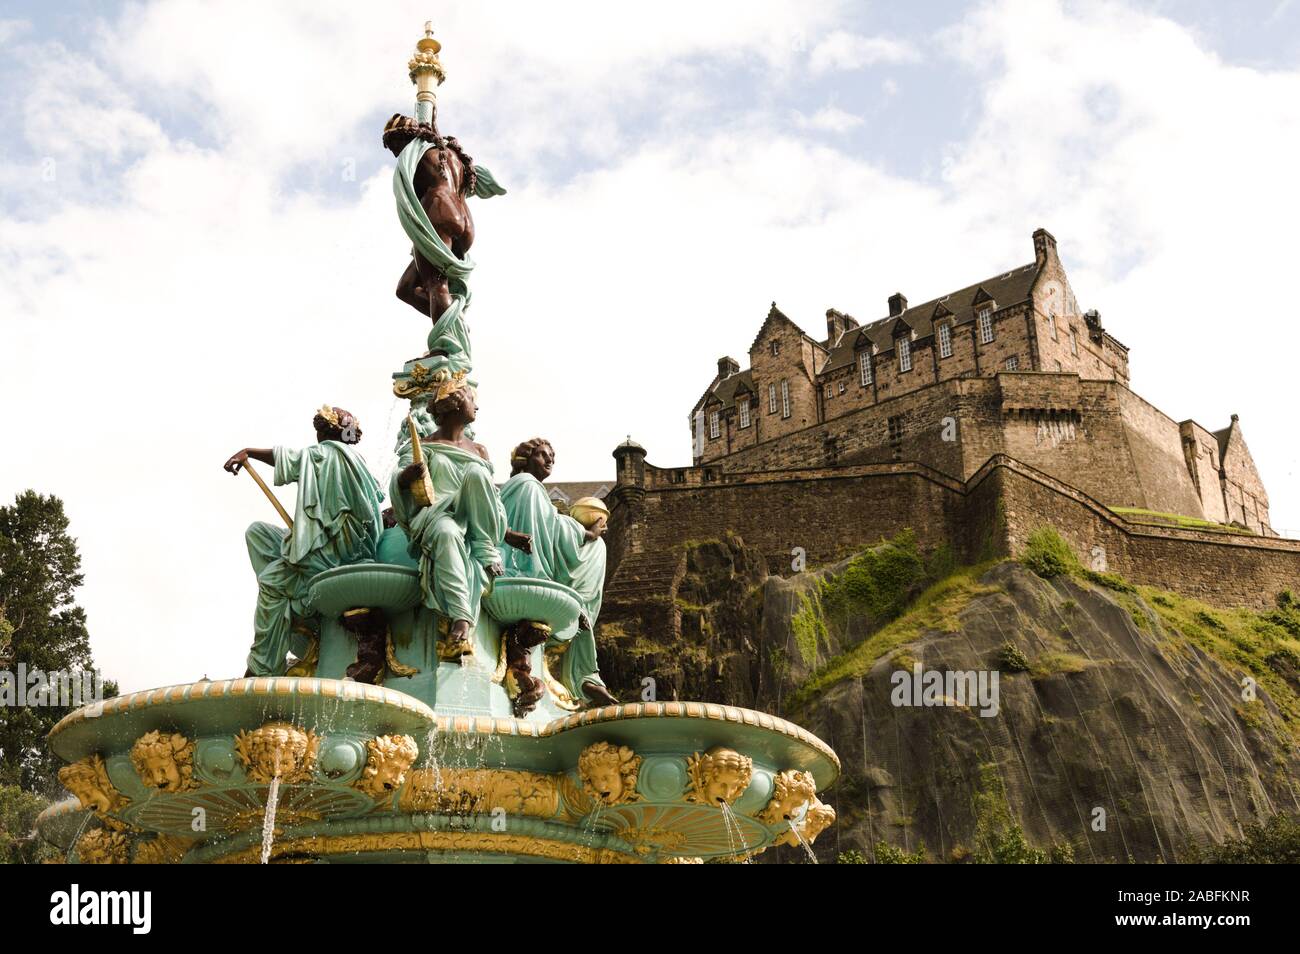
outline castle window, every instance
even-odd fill
[[[838,394],[844,394],[846,389],[846,384],[842,379],[838,385]]]
[[[771,355],[775,356],[779,355],[780,349],[780,341],[774,340],[770,342]]]
[[[1078,343],[1077,334],[1072,328],[1069,333],[1070,347],[1071,354],[1076,357],[1078,356]]]
[[[899,416],[890,416],[887,420],[888,438],[891,445],[896,445],[901,442],[903,435],[903,419],[901,415]]]
[[[769,400],[769,413],[775,413],[777,409],[776,384],[769,384],[768,392]]]
[[[897,341],[899,364],[899,372],[905,372],[910,371],[912,367],[912,361],[910,341],[907,337],[899,337]]]
[[[710,438],[715,439],[719,437],[720,430],[719,423],[719,412],[716,410],[710,413],[709,426]]]
[[[1010,371],[1014,371],[1018,370],[1018,356],[1012,356],[1007,358],[1005,364],[1005,370]]]
[[[989,308],[982,308],[978,314],[978,323],[980,342],[986,344],[992,342],[994,338],[992,316],[992,310]]]
[[[830,399],[833,394],[833,387],[829,382],[825,386],[825,398]]]
[[[1058,337],[1055,314],[1051,313],[1047,317],[1050,335],[1054,341],[1059,340]]]
[[[952,353],[952,348],[951,325],[944,323],[938,326],[937,334],[938,338],[940,358],[946,358],[951,357]]]
[[[870,350],[864,352],[859,356],[860,370],[860,380],[862,386],[870,386],[872,383],[872,356]]]
[[[748,428],[750,425],[750,408],[748,398],[741,400],[739,407],[739,412],[740,428]]]
[[[782,414],[783,419],[791,417],[791,405],[788,380],[784,378],[781,382]]]

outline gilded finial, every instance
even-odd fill
[[[418,87],[417,102],[432,102],[434,96],[433,89],[445,80],[445,72],[437,57],[442,45],[433,35],[432,21],[427,21],[424,25],[424,35],[416,44],[416,51],[408,62],[409,79]]]
[[[417,49],[421,51],[427,51],[435,54],[439,52],[441,48],[441,43],[434,38],[434,32],[432,26],[432,21],[426,21],[424,25],[424,38],[417,42]]]

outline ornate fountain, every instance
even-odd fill
[[[809,845],[835,818],[817,796],[839,772],[838,758],[822,741],[796,725],[761,712],[711,703],[614,700],[598,675],[594,637],[605,568],[603,503],[588,498],[560,515],[540,488],[554,458],[548,442],[534,438],[515,449],[510,480],[498,490],[482,448],[472,442],[475,385],[467,327],[472,221],[466,199],[505,194],[490,173],[437,131],[435,89],[446,78],[428,25],[408,66],[417,94],[415,117],[393,116],[383,140],[397,158],[394,186],[399,218],[414,247],[397,296],[432,320],[426,352],[394,373],[393,391],[411,410],[397,438],[398,466],[388,484],[389,510],[380,510],[383,492],[350,447],[361,439],[359,423],[343,408],[322,407],[313,420],[320,441],[302,451],[244,449],[226,463],[232,473],[246,470],[272,499],[287,528],[255,523],[247,535],[258,586],[256,636],[244,678],[177,685],[129,694],[71,712],[48,735],[53,751],[68,763],[58,777],[74,796],[49,808],[37,822],[42,836],[82,863],[445,862],[697,863],[712,859],[745,860],[777,843]],[[277,485],[297,484],[297,505],[292,516],[256,474],[252,461],[274,466]]]

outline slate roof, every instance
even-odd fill
[[[544,485],[552,499],[556,499],[556,493],[559,492],[566,503],[570,503],[579,499],[591,496],[603,499],[608,494],[611,481],[596,481],[594,482],[549,482]]]
[[[720,382],[707,393],[701,407],[707,407],[715,398],[721,402],[724,410],[735,407],[737,394],[745,392],[753,392],[752,372],[750,368],[732,375]]]
[[[900,320],[915,333],[917,340],[933,335],[933,323],[936,317],[952,316],[957,325],[975,321],[977,297],[981,302],[991,297],[998,309],[1030,300],[1033,283],[1039,273],[1037,263],[1030,263],[927,302],[909,307],[901,315],[882,318],[858,328],[849,328],[832,347],[828,358],[817,372],[821,374],[854,364],[856,352],[863,337],[876,346],[877,352],[893,351],[893,331]]]

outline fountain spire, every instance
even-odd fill
[[[417,88],[415,117],[418,122],[427,123],[432,121],[436,99],[435,90],[445,79],[446,74],[438,58],[442,44],[433,35],[432,21],[426,21],[424,28],[424,37],[417,41],[416,51],[408,62],[408,74],[411,81]]]

